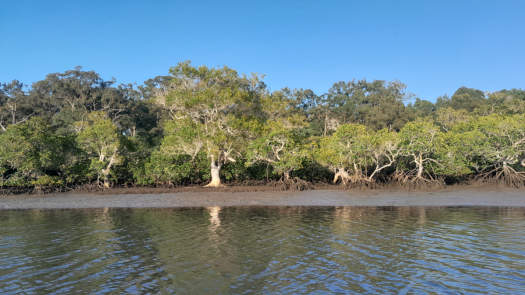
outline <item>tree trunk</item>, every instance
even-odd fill
[[[117,160],[116,154],[114,153],[111,157],[109,162],[105,169],[102,169],[101,173],[103,176],[103,187],[106,188],[110,188],[110,184],[109,177],[110,171],[114,163],[115,164]],[[100,161],[103,161],[105,157],[104,153],[103,155],[102,153],[99,158]]]
[[[221,165],[216,163],[213,159],[212,159],[210,167],[211,169],[211,182],[204,187],[218,187],[222,186],[220,178],[220,173]]]
[[[285,171],[284,174],[284,179],[285,181],[289,181],[291,177],[290,178],[290,173],[289,171]]]
[[[415,160],[417,167],[417,173],[416,178],[421,179],[423,178],[423,174],[424,168],[423,164],[422,155],[420,154],[418,158],[415,159]]]
[[[103,185],[105,189],[106,189],[110,188],[110,184],[109,180],[107,176],[104,176]]]
[[[386,168],[390,167],[391,166],[391,162],[390,164],[382,165],[384,166],[378,167],[376,164],[376,167],[373,172],[368,178],[369,183],[370,182],[374,182],[375,181],[374,176],[381,171]]]
[[[334,176],[333,183],[336,184],[340,177],[341,179],[341,183],[345,185],[348,183],[348,178],[349,180],[350,176],[347,171],[343,168],[339,168],[335,174]]]
[[[341,175],[340,174],[338,169],[337,169],[334,174],[333,182],[334,184],[337,183],[337,182]]]

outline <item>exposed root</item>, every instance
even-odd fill
[[[378,183],[374,181],[370,181],[366,179],[361,179],[359,180],[347,183],[345,187],[347,189],[358,189],[362,190],[373,189],[378,189],[383,187],[383,184]]]
[[[409,175],[406,173],[402,171],[398,170],[396,170],[393,174],[391,178],[393,182],[401,184],[404,184],[408,182],[409,180]]]
[[[301,191],[315,188],[314,187],[310,182],[301,179],[297,177],[291,177],[289,178],[284,178],[279,181],[275,183],[275,187],[280,188],[280,190],[284,191],[288,190],[295,191]]]
[[[347,189],[362,188],[373,188],[377,187],[377,185],[375,181],[370,181],[366,178],[360,177],[352,177],[348,179],[345,179],[345,181],[341,181],[341,185]]]
[[[359,171],[355,172],[357,173],[349,174],[345,169],[339,169],[334,176],[333,182],[334,184],[338,183],[348,189],[353,188],[371,188],[376,187],[375,179],[370,179],[365,175]]]
[[[499,184],[503,183],[508,186],[519,188],[525,187],[525,172],[519,172],[510,166],[506,165],[501,166],[490,171],[484,173],[475,178],[482,183]]]
[[[26,186],[18,187],[12,186],[14,187],[0,187],[0,196],[10,195],[23,194],[36,194],[36,195],[52,193],[62,192],[66,192],[70,190],[72,190],[71,189],[64,186],[42,186],[36,187]]]
[[[225,185],[221,183],[217,183],[211,182],[208,184],[203,186],[203,187],[208,188],[216,188],[225,187]]]
[[[402,187],[411,190],[415,190],[425,188],[425,189],[430,188],[440,188],[446,185],[444,179],[435,178],[429,175],[428,178],[423,177],[417,175],[417,170],[414,170],[407,172],[396,170],[392,176],[391,179],[393,183],[398,183]]]

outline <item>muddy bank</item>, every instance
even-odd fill
[[[51,188],[40,190],[32,188],[0,188],[0,199],[9,196],[40,196],[44,195],[51,196],[59,194],[86,194],[109,195],[132,194],[158,194],[188,192],[202,192],[206,193],[215,192],[275,192],[305,190],[325,190],[358,192],[373,193],[388,191],[401,192],[431,192],[447,190],[449,191],[462,190],[480,190],[501,191],[512,190],[516,188],[502,184],[484,183],[473,183],[448,185],[438,184],[415,185],[413,186],[396,183],[376,183],[369,185],[363,185],[351,187],[346,187],[338,184],[320,183],[310,183],[301,189],[287,187],[280,182],[266,182],[262,183],[250,183],[230,184],[216,188],[205,187],[201,185],[177,186],[168,187],[140,186],[134,186],[128,187],[118,186],[107,189],[94,185],[86,185],[73,188]]]
[[[184,191],[164,193],[118,193],[114,191],[110,194],[92,193],[63,193],[43,195],[28,195],[8,196],[0,198],[0,209],[54,209],[77,208],[131,208],[174,207],[249,206],[512,206],[525,207],[525,190],[494,187],[477,187],[465,188],[459,189],[446,189],[431,191],[362,190],[329,190],[325,189],[291,192],[293,191],[246,191],[240,192],[204,190],[196,191]]]

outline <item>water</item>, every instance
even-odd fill
[[[472,293],[507,294],[525,294],[525,208],[439,208],[335,207],[213,208],[176,209],[52,210],[0,211],[0,294],[49,294],[164,293],[197,294],[296,293],[443,294]]]

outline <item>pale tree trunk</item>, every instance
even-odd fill
[[[392,161],[380,167],[379,168],[377,164],[376,167],[373,172],[368,178],[368,181],[371,182],[375,181],[374,178],[375,175],[384,169],[390,167],[393,163]]]
[[[291,177],[290,176],[290,171],[286,171],[282,174],[284,175],[284,179],[285,181],[289,181]]]
[[[215,207],[207,207],[208,212],[209,210],[210,219],[209,217],[210,224],[214,230],[220,226],[221,224],[220,215],[221,207],[217,206],[213,206]]]
[[[356,181],[361,178],[362,178],[362,173],[361,169],[359,169],[356,163],[353,164],[354,168],[354,172],[355,178]]]
[[[211,166],[210,164],[211,172],[211,182],[204,187],[218,187],[222,186],[220,178],[220,173],[221,165],[215,162],[213,158],[212,157]]]
[[[105,174],[103,181],[103,187],[106,189],[110,188],[110,183],[108,178]]]
[[[109,162],[105,169],[102,169],[101,173],[103,176],[103,184],[104,188],[109,188],[110,186],[109,176],[111,168],[115,163],[118,155],[114,154],[111,157]],[[105,160],[104,159],[104,157],[103,153],[100,157],[101,161]]]
[[[340,177],[341,179],[342,184],[346,185],[350,176],[347,171],[343,168],[338,168],[334,176],[333,183],[336,184]]]
[[[337,183],[338,179],[340,178],[340,174],[338,170],[337,168],[334,174],[333,182],[334,184]]]
[[[414,156],[414,159],[417,166],[417,173],[416,178],[421,179],[423,179],[423,175],[424,169],[422,156],[420,153],[419,156]]]

